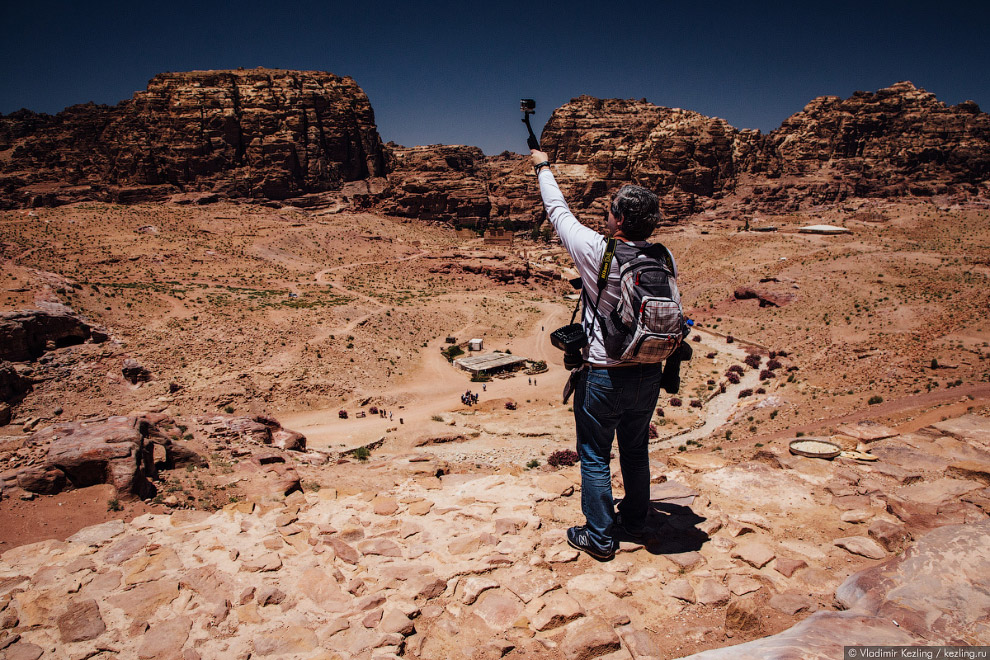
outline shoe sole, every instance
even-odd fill
[[[598,561],[608,561],[614,558],[614,553],[606,555],[597,553],[587,548],[578,545],[572,542],[570,538],[565,539],[571,547],[587,554]]]

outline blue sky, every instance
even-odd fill
[[[373,0],[345,4],[304,0],[284,5],[272,2],[74,2],[53,1],[44,3],[1,3],[0,20],[6,27],[0,50],[0,114],[23,108],[52,113],[79,102],[114,104],[131,96],[159,71],[264,67],[325,71],[352,76],[369,95],[383,140],[405,144],[472,144],[493,155],[504,150],[525,151],[525,131],[518,108],[521,96],[537,99],[536,125],[542,126],[552,110],[582,93],[603,98],[644,98],[658,105],[684,108],[722,117],[738,128],[773,129],[817,95],[846,96],[858,90],[872,91],[908,79],[950,105],[970,99],[990,109],[990,3],[874,2],[673,2],[661,1],[470,3]]]

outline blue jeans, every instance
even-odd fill
[[[610,531],[616,517],[611,485],[610,458],[613,437],[617,436],[620,464],[626,494],[618,506],[625,525],[637,528],[645,523],[649,503],[650,477],[648,453],[650,421],[659,396],[662,365],[638,365],[620,368],[584,370],[575,388],[574,407],[578,453],[581,465],[582,489],[581,503],[591,541],[602,551],[610,552],[616,544]]]

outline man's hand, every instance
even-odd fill
[[[541,163],[549,161],[549,157],[545,152],[535,149],[531,149],[531,154],[532,162],[534,166]]]

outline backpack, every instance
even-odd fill
[[[613,311],[604,317],[598,313],[596,300],[593,311],[601,324],[606,354],[610,359],[630,363],[658,363],[670,357],[678,347],[685,333],[685,322],[675,275],[672,255],[666,247],[659,243],[638,247],[610,239],[606,248],[599,280],[599,299],[611,262],[613,252],[619,267],[620,290],[619,299]]]

